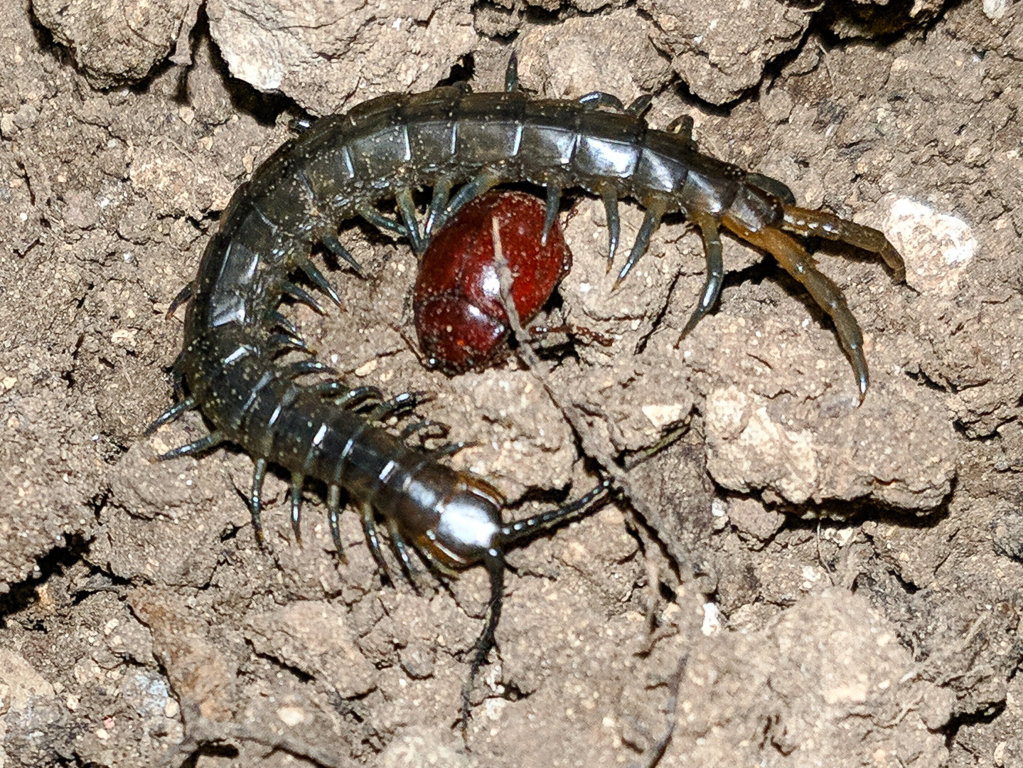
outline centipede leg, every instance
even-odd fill
[[[309,348],[304,339],[297,335],[285,331],[281,331],[270,335],[267,340],[269,346],[278,352],[293,350],[301,352],[309,352]]]
[[[631,270],[648,249],[652,235],[658,227],[668,205],[666,201],[658,199],[653,201],[647,206],[643,222],[629,256],[626,261],[615,282],[613,289],[617,289]]]
[[[868,368],[862,347],[863,341],[862,332],[839,287],[831,280],[817,269],[812,258],[802,246],[781,231],[771,228],[765,228],[755,232],[742,233],[744,239],[770,253],[788,273],[804,286],[814,300],[833,320],[841,345],[853,368],[862,400],[867,390],[869,382]]]
[[[616,96],[612,94],[600,91],[593,91],[579,98],[578,102],[586,107],[596,109],[600,107],[607,107],[619,111],[624,112],[626,108],[622,101]]]
[[[412,249],[417,255],[421,255],[425,249],[426,243],[421,234],[416,216],[416,212],[411,189],[404,187],[396,191],[395,199],[398,211],[404,223]]]
[[[146,436],[151,435],[161,427],[180,417],[185,411],[190,410],[196,407],[196,400],[190,397],[175,404],[168,408],[162,413],[150,424],[145,429],[143,433]]]
[[[291,509],[291,525],[296,543],[301,544],[301,526],[300,528],[302,496],[304,481],[303,475],[294,471],[291,475],[290,497]]]
[[[389,540],[396,556],[397,556],[403,574],[408,582],[416,592],[419,592],[416,575],[418,570],[412,561],[408,551],[408,548],[395,523],[388,517],[388,526]]]
[[[427,239],[431,237],[433,231],[442,227],[445,216],[444,212],[449,202],[453,181],[448,177],[443,177],[436,182],[433,188],[433,192],[424,227],[424,235]]]
[[[262,490],[267,467],[267,458],[259,457],[255,461],[250,499],[250,511],[255,537],[258,545],[262,547],[264,543],[261,521],[262,499]]]
[[[341,503],[341,486],[334,484],[328,486],[327,500],[328,518],[331,535],[335,549],[342,562],[346,560],[341,539],[339,525],[339,518]]]
[[[275,311],[270,314],[268,327],[272,329],[284,331],[292,336],[301,337],[298,328],[292,322],[278,311]]]
[[[336,306],[341,307],[341,301],[334,288],[318,268],[307,258],[301,258],[298,263],[299,267],[316,288],[327,295]]]
[[[168,460],[178,458],[184,456],[189,456],[203,453],[221,444],[226,441],[226,437],[220,432],[213,432],[191,443],[178,447],[156,457],[160,461]]]
[[[379,388],[372,386],[363,386],[350,389],[334,401],[339,408],[354,410],[361,406],[365,406],[367,403],[374,406],[383,401],[383,393]]]
[[[293,379],[303,376],[314,374],[337,375],[337,370],[315,359],[310,359],[306,360],[300,360],[286,364],[280,369],[280,377],[284,378]]]
[[[427,452],[431,458],[439,459],[455,455],[465,448],[475,446],[476,443],[469,441],[461,441],[453,443],[446,443]]]
[[[541,238],[541,245],[546,246],[549,233],[555,222],[560,208],[561,192],[560,186],[552,183],[547,186],[546,197],[545,216]]]
[[[881,231],[846,220],[825,212],[806,209],[786,204],[784,208],[784,222],[782,226],[785,230],[803,235],[816,236],[832,241],[844,243],[879,256],[892,272],[895,281],[900,282],[905,279],[905,266],[903,258]]]
[[[443,226],[443,222],[451,218],[463,207],[477,197],[485,193],[501,182],[501,177],[495,170],[485,169],[472,179],[464,184],[449,203],[444,211],[443,220],[438,226]]]
[[[638,97],[624,109],[629,114],[639,118],[650,108],[654,97],[650,94],[645,94]]]
[[[399,416],[413,410],[425,398],[422,392],[405,392],[381,402],[367,414],[367,420],[377,422],[381,422],[393,416]]]
[[[707,275],[704,287],[697,305],[679,336],[675,346],[678,347],[682,340],[697,324],[713,306],[719,297],[723,283],[724,273],[722,255],[722,245],[717,224],[713,217],[707,216],[697,216],[692,218],[700,230],[704,246],[707,269]]]
[[[786,206],[795,206],[796,200],[795,196],[789,187],[782,182],[772,177],[762,174],[750,172],[746,176],[746,182],[763,190],[768,192],[783,201]]]
[[[517,53],[513,50],[509,57],[505,75],[504,92],[512,92],[518,90]]]
[[[333,397],[338,396],[338,393],[343,393],[347,391],[346,385],[341,381],[334,379],[330,379],[311,384],[306,387],[305,391],[324,397]]]
[[[337,257],[344,261],[361,277],[365,277],[364,271],[361,265],[341,243],[334,235],[325,235],[322,239],[323,244]]]
[[[356,207],[356,212],[365,220],[376,227],[383,232],[391,232],[405,238],[410,238],[410,234],[404,224],[385,216],[372,206],[368,204],[364,204]]]
[[[370,505],[362,505],[361,512],[364,532],[372,555],[380,570],[383,578],[387,581],[391,581],[388,567],[385,559],[383,556],[376,528],[374,517],[374,511]]]
[[[189,300],[193,294],[193,288],[192,283],[188,283],[183,287],[171,302],[165,315],[168,319],[175,313],[177,309]]]
[[[694,125],[694,121],[692,115],[681,115],[670,122],[665,130],[670,133],[678,135],[688,142],[692,144],[692,134]]]
[[[620,237],[620,220],[617,189],[610,185],[605,185],[600,192],[605,209],[609,240],[609,247],[607,261],[607,271],[610,273]]]
[[[282,284],[282,289],[284,294],[305,305],[314,310],[317,314],[324,315],[325,309],[314,296],[300,286],[293,282],[288,281]]]
[[[432,437],[436,439],[443,439],[448,433],[450,429],[448,424],[430,419],[424,419],[407,424],[399,433],[399,438],[404,442],[408,442],[412,436],[421,433],[425,430],[433,430],[432,434],[420,435],[420,441],[424,442]]]

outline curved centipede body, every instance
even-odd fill
[[[363,103],[346,114],[324,118],[274,153],[234,195],[189,287],[183,350],[173,366],[188,395],[153,423],[152,430],[189,409],[198,409],[213,428],[208,436],[163,455],[168,458],[199,453],[228,442],[241,448],[256,463],[249,503],[258,539],[263,478],[270,464],[291,473],[292,522],[297,538],[303,485],[310,477],[325,484],[331,532],[339,544],[338,521],[343,494],[358,508],[374,558],[386,569],[376,524],[381,521],[405,573],[412,571],[410,549],[444,575],[483,562],[491,580],[490,606],[462,697],[464,725],[474,676],[490,650],[500,613],[505,549],[535,531],[557,525],[589,510],[611,485],[606,480],[576,502],[510,524],[502,521],[504,499],[486,480],[448,467],[441,459],[458,445],[428,452],[378,424],[380,419],[415,403],[412,394],[385,401],[374,388],[351,388],[312,356],[282,358],[283,352],[305,349],[294,327],[278,310],[285,295],[319,307],[317,299],[294,282],[297,272],[338,304],[337,294],[310,259],[312,246],[322,243],[359,269],[335,237],[339,225],[356,216],[406,237],[417,254],[424,251],[434,233],[465,204],[502,183],[527,182],[546,189],[546,232],[554,222],[563,190],[577,188],[602,198],[607,210],[610,267],[619,243],[618,199],[632,198],[646,210],[643,225],[617,277],[620,283],[643,255],[661,218],[679,212],[698,228],[705,246],[708,279],[684,333],[713,307],[723,285],[720,228],[772,254],[831,318],[863,396],[869,383],[860,330],[836,284],[818,271],[805,249],[786,232],[840,241],[879,255],[900,280],[904,272],[901,257],[881,232],[820,212],[797,207],[786,186],[700,153],[690,137],[691,121],[678,121],[667,131],[652,129],[641,116],[649,100],[626,107],[611,95],[596,93],[577,102],[535,98],[515,89],[512,65],[505,93],[471,93],[453,86],[413,95],[389,95]],[[433,191],[424,217],[416,208],[412,192],[425,187]],[[396,218],[386,217],[377,205],[393,200]]]

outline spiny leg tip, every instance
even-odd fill
[[[622,284],[625,280],[628,274],[631,269],[631,265],[627,264],[619,273],[615,280],[611,290],[614,291],[618,289]]]

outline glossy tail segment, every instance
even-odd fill
[[[784,214],[783,229],[802,235],[820,237],[831,241],[840,242],[879,256],[892,272],[893,279],[898,283],[905,280],[905,264],[903,258],[882,232],[873,228],[857,224],[826,212],[807,209],[792,205],[786,205],[783,210]]]
[[[842,347],[854,370],[861,398],[865,396],[869,383],[868,366],[862,349],[863,341],[862,332],[838,286],[816,268],[812,258],[803,247],[786,234],[775,229],[764,229],[759,232],[749,233],[744,239],[770,253],[785,270],[804,286],[816,303],[832,318]]]
[[[743,231],[739,233],[743,240],[771,254],[781,266],[805,288],[818,306],[832,318],[842,347],[853,368],[862,401],[869,385],[868,367],[863,350],[862,332],[839,287],[818,269],[813,258],[802,245],[778,229],[764,228],[758,231]],[[880,231],[852,223],[826,213],[785,205],[783,227],[803,235],[815,235],[853,246],[880,256],[892,271],[896,280],[904,279],[905,267],[901,256]]]

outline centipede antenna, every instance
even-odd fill
[[[611,270],[620,237],[620,220],[617,190],[611,185],[605,185],[600,192],[605,208],[609,239],[609,248],[607,262],[607,272]]]
[[[347,263],[359,277],[365,277],[365,273],[361,265],[341,243],[336,236],[328,234],[322,237],[322,242],[334,255]]]
[[[381,573],[383,580],[392,582],[386,561],[383,556],[375,524],[373,507],[365,503],[361,508],[361,514],[364,532],[372,555]]]
[[[618,276],[612,289],[617,289],[631,270],[648,249],[652,235],[656,230],[667,207],[667,203],[662,200],[655,200],[647,207],[643,222],[630,254]]]
[[[260,457],[255,460],[250,500],[250,511],[255,537],[258,545],[262,547],[264,543],[261,521],[262,499],[262,491],[267,465],[267,458]]]
[[[445,219],[444,212],[449,202],[453,181],[450,177],[442,177],[434,184],[432,197],[428,209],[427,216],[424,226],[424,237],[430,238],[433,232],[443,226]]]
[[[463,735],[466,733],[471,712],[471,696],[474,683],[480,669],[486,661],[489,654],[495,645],[495,632],[500,619],[503,600],[503,591],[505,564],[503,553],[500,549],[490,548],[484,559],[484,564],[489,574],[491,587],[484,627],[475,644],[470,670],[462,690],[462,705],[460,719],[460,724]]]
[[[396,191],[395,200],[397,209],[404,223],[412,249],[417,255],[422,254],[425,249],[426,241],[421,235],[416,215],[416,211],[411,189],[404,187]]]
[[[626,112],[638,118],[642,117],[646,111],[650,108],[653,100],[653,96],[649,94],[645,94],[638,97],[625,108]]]
[[[289,281],[282,284],[282,290],[285,294],[298,301],[308,306],[320,315],[326,314],[324,308],[314,296],[300,286]]]
[[[195,408],[197,403],[194,398],[190,397],[171,406],[164,411],[151,423],[147,426],[143,432],[144,437],[152,434],[161,427],[170,422],[180,417],[186,411]]]
[[[339,527],[339,517],[341,502],[341,486],[336,484],[332,484],[328,486],[327,500],[328,518],[331,535],[335,549],[341,561],[345,562],[346,560],[341,539]]]
[[[707,275],[703,291],[697,304],[676,342],[675,349],[679,346],[682,340],[710,310],[718,299],[723,284],[724,274],[722,255],[722,245],[718,229],[713,218],[708,215],[694,219],[700,230],[704,245],[707,269]]]
[[[315,287],[327,295],[336,306],[341,307],[342,305],[340,298],[331,284],[315,265],[308,258],[304,258],[299,261],[299,267]]]
[[[226,436],[219,432],[213,432],[191,443],[179,447],[169,451],[156,457],[156,460],[161,461],[173,459],[185,456],[190,456],[203,453],[217,446],[226,441]]]
[[[301,544],[301,529],[300,525],[302,497],[304,479],[301,473],[293,472],[291,476],[290,498],[291,506],[291,525],[296,543]]]
[[[175,313],[177,309],[189,300],[193,295],[193,287],[192,283],[188,283],[183,287],[171,302],[165,315],[168,319]]]
[[[501,528],[500,538],[504,548],[536,533],[568,522],[592,511],[594,503],[612,487],[612,481],[608,479],[603,481],[578,499],[560,506],[554,509],[542,512],[520,521],[513,522]]]
[[[513,50],[510,54],[506,70],[504,88],[505,92],[517,91],[518,87],[517,53]]]
[[[383,232],[391,232],[401,237],[409,238],[409,233],[403,223],[387,217],[371,205],[366,203],[359,206],[355,209],[358,214],[369,223],[375,226]]]
[[[560,186],[552,183],[547,186],[546,199],[545,215],[541,240],[541,245],[546,246],[549,234],[556,220],[560,205],[561,195],[562,191]]]

